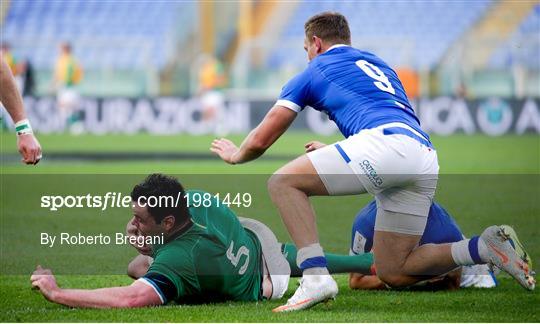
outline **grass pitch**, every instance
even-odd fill
[[[158,137],[145,135],[127,136],[78,136],[56,135],[40,136],[45,158],[37,167],[27,167],[3,158],[16,153],[14,134],[0,133],[1,170],[0,237],[0,321],[59,322],[362,322],[414,321],[457,322],[540,322],[540,296],[538,292],[527,292],[506,276],[500,276],[500,286],[494,289],[464,289],[453,292],[399,291],[364,292],[347,289],[347,276],[337,276],[340,292],[336,301],[304,312],[287,314],[274,314],[270,311],[280,302],[236,303],[191,306],[175,305],[145,309],[103,310],[73,309],[49,303],[40,295],[30,289],[29,277],[35,261],[53,269],[68,269],[58,279],[59,286],[67,288],[92,288],[128,284],[132,281],[121,273],[135,253],[127,247],[110,250],[47,250],[38,248],[39,238],[34,235],[43,230],[98,230],[121,231],[130,214],[124,210],[113,210],[105,215],[92,210],[66,211],[55,214],[36,208],[34,194],[38,194],[40,188],[70,191],[103,189],[104,184],[114,183],[128,192],[133,181],[150,172],[161,172],[182,175],[192,187],[198,180],[202,189],[221,190],[224,185],[233,186],[230,182],[223,185],[224,174],[242,174],[237,181],[247,183],[245,176],[252,180],[248,190],[254,190],[256,205],[248,210],[236,210],[241,214],[262,220],[274,230],[280,240],[285,241],[288,237],[276,211],[268,200],[263,184],[266,177],[284,164],[287,160],[262,160],[239,166],[228,166],[218,160],[82,161],[47,161],[47,152],[170,152],[180,150],[186,152],[207,152],[212,137],[194,137],[184,136]],[[455,136],[446,138],[434,137],[433,141],[438,151],[442,175],[436,198],[450,211],[467,236],[478,233],[486,226],[496,223],[509,223],[515,227],[538,269],[540,262],[540,141],[538,136],[509,136],[494,138],[479,136]],[[321,241],[327,251],[347,253],[350,236],[350,228],[355,212],[371,198],[364,197],[315,198],[314,203],[317,212]],[[313,138],[329,143],[340,137],[315,138],[311,133],[286,134],[267,154],[277,156],[295,156],[303,153],[303,144]],[[94,265],[101,270],[78,271],[72,269]],[[80,182],[68,183],[60,174],[76,177]],[[293,278],[287,298],[292,293],[297,281]],[[85,174],[95,181],[88,180],[78,174]],[[242,137],[232,136],[238,144]]]

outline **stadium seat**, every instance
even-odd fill
[[[196,7],[196,2],[153,1],[91,1],[81,0],[59,1],[35,0],[18,0],[11,2],[2,27],[3,41],[10,43],[16,55],[30,59],[36,68],[50,70],[58,53],[57,45],[63,41],[72,41],[76,55],[85,69],[115,68],[128,69],[145,69],[149,63],[158,69],[162,68],[173,53],[174,48],[167,45],[164,35],[174,34],[176,38],[187,37],[189,30],[188,26],[193,23],[196,15],[192,14]],[[132,45],[149,43],[150,52],[145,54],[150,59],[137,59],[125,53],[127,48],[133,52],[145,51],[145,45],[138,49]],[[179,21],[183,30],[179,33],[175,30]],[[109,49],[105,50],[107,44],[109,44]],[[122,44],[129,44],[126,48]]]
[[[311,16],[319,12],[331,10],[341,12],[347,16],[351,29],[353,45],[373,51],[379,55],[391,65],[397,65],[407,62],[409,66],[419,69],[433,67],[439,62],[446,51],[462,34],[471,27],[492,2],[491,0],[481,0],[468,2],[466,6],[461,2],[444,2],[433,0],[431,1],[383,1],[337,2],[305,1],[300,4],[281,36],[280,44],[288,44],[302,41],[304,34],[303,23]],[[301,67],[305,66],[305,58],[301,52],[288,52],[286,56],[277,52],[269,56],[267,64],[273,67],[281,67],[292,64]],[[413,53],[406,53],[408,48],[412,49]],[[365,40],[379,40],[374,42]]]
[[[539,36],[540,28],[540,4],[537,4],[528,16],[522,22],[506,43],[496,50],[490,59],[489,65],[494,68],[506,68],[513,64],[518,63],[530,69],[540,70],[540,40]]]

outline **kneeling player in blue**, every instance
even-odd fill
[[[471,287],[488,288],[495,287],[497,283],[493,273],[487,265],[475,265],[473,266],[464,266],[453,271],[443,276],[424,282],[426,284],[435,289],[455,289],[461,287]],[[425,230],[418,245],[451,243],[461,241],[464,237],[459,227],[447,211],[440,205],[434,202],[431,206]],[[356,217],[352,229],[352,237],[350,249],[350,255],[356,255],[371,252],[373,247],[373,241],[377,207],[376,202],[373,200],[360,211]],[[387,287],[376,275],[366,275],[358,273],[351,273],[349,282],[349,286],[353,289],[379,289]],[[377,269],[373,269],[374,274]]]
[[[333,274],[342,273],[350,273],[349,286],[353,289],[382,289],[388,287],[377,277],[372,252],[376,213],[376,202],[372,201],[361,210],[356,217],[352,229],[352,239],[350,249],[350,256],[329,253],[325,253],[328,263],[329,272]],[[423,288],[432,290],[447,289],[456,289],[460,287],[494,288],[497,284],[494,274],[487,265],[462,266],[442,276],[419,283]],[[455,221],[442,206],[434,202],[430,209],[425,231],[419,244],[435,244],[450,243],[462,240],[464,236]],[[282,247],[283,254],[287,259],[291,268],[291,276],[301,276],[302,272],[295,264],[297,249],[292,243],[284,243]],[[531,265],[530,258],[528,261]]]

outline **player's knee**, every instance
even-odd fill
[[[267,186],[269,193],[272,197],[276,197],[277,195],[282,194],[286,188],[290,187],[290,185],[287,181],[287,176],[283,174],[273,174],[269,179],[267,182]]]

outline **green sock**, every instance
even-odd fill
[[[327,260],[328,269],[331,274],[338,273],[359,273],[367,275],[371,275],[371,267],[373,264],[373,253],[367,253],[356,255],[343,255],[328,253],[324,253]],[[302,270],[296,265],[297,250],[294,244],[286,243],[282,245],[282,252],[286,258],[291,268],[291,276],[296,277],[302,276]]]

